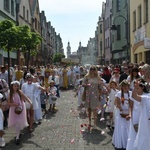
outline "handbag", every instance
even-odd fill
[[[82,94],[82,101],[86,101],[86,88],[84,88],[84,90]]]
[[[19,115],[20,114],[21,114],[23,110],[22,106],[17,106],[14,111],[15,113]]]

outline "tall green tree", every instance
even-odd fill
[[[31,32],[30,28],[27,26],[22,26],[18,27],[20,28],[20,37],[19,39],[21,44],[22,42],[22,51],[26,54],[27,58],[26,63],[27,67],[29,66],[30,58],[31,55],[35,56],[37,53],[37,47],[41,42],[42,39],[40,35],[34,32]]]
[[[8,59],[8,68],[10,67],[10,51],[15,50],[13,49],[19,48],[18,40],[19,36],[19,28],[15,26],[15,25],[12,21],[8,20],[3,20],[5,21],[1,21],[0,24],[0,47],[5,50],[7,51],[8,57],[7,55]],[[8,80],[10,86],[10,70],[8,69]]]
[[[42,40],[40,36],[36,33],[31,31],[29,27],[25,25],[26,26],[16,26],[12,21],[8,20],[5,20],[0,22],[0,47],[8,52],[8,67],[10,67],[10,51],[17,50],[20,48],[22,48],[23,52],[27,53],[27,57],[28,56],[26,61],[27,66],[29,65],[30,57],[30,55],[34,55],[38,52],[36,50],[38,45],[41,41]],[[8,74],[9,86],[10,84],[10,72],[8,68]]]
[[[65,58],[65,55],[61,53],[56,53],[53,58],[53,62],[56,63],[60,63],[62,58]]]

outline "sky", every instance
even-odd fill
[[[78,48],[80,41],[82,44],[82,46],[87,46],[88,41],[91,36],[92,39],[95,35],[95,33],[99,16],[101,16],[102,10],[102,2],[105,2],[105,0],[39,0],[39,3],[40,11],[45,11],[45,15],[47,19],[47,21],[50,21],[52,26],[54,27],[57,34],[60,33],[60,37],[62,38],[63,46],[65,55],[66,55],[67,47],[68,42],[70,42],[71,50],[71,52],[76,52]]]

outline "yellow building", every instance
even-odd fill
[[[150,0],[136,0],[136,3],[135,0],[130,0],[130,33],[131,51],[131,62],[136,63],[140,63],[138,62],[143,61],[150,64],[150,7]]]

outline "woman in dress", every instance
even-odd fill
[[[135,87],[132,93],[132,97],[136,100],[141,103],[142,107],[140,116],[139,120],[138,131],[135,139],[134,146],[136,149],[137,150],[150,150],[150,135],[149,137],[150,133],[150,94],[142,95],[138,95],[138,90],[140,83],[141,82],[137,81],[135,83]],[[148,81],[150,81],[149,78],[150,80],[150,72],[149,70],[149,74],[146,75],[147,82]],[[149,90],[148,84],[149,83],[145,84],[147,88],[148,92]]]
[[[94,126],[96,126],[97,118],[97,108],[98,108],[100,104],[99,99],[99,90],[100,86],[99,86],[101,83],[102,82],[100,77],[98,76],[98,72],[95,66],[91,66],[89,71],[87,75],[86,74],[83,80],[83,84],[82,84],[86,91],[86,97],[85,104],[84,104],[86,109],[87,108],[89,120],[89,126],[91,126],[91,116],[93,112],[94,120]]]
[[[68,74],[68,69],[66,67],[66,65],[62,71],[63,81],[63,87],[64,89],[68,89],[68,77],[67,72]]]
[[[129,90],[129,84],[127,80],[124,80],[120,83],[121,89],[116,95],[115,103],[116,107],[115,114],[115,127],[113,135],[112,142],[115,148],[120,149],[125,149],[127,145],[128,135],[129,126],[129,122],[128,120],[130,119],[131,111],[130,106],[132,106],[132,104],[130,100],[131,92]]]
[[[130,100],[133,101],[133,105],[132,116],[130,122],[129,134],[127,146],[126,150],[138,150],[134,147],[134,143],[136,136],[139,124],[139,120],[141,112],[142,107],[141,103],[137,101],[131,97],[130,96]],[[139,79],[139,88],[138,86],[137,91],[138,95],[144,95],[148,94],[148,90],[147,90],[146,86],[145,82],[146,83],[143,79]]]
[[[26,97],[20,89],[19,91],[20,87],[20,83],[18,81],[15,81],[11,82],[9,98],[8,99],[8,103],[10,107],[9,113],[8,126],[9,127],[14,127],[16,132],[16,136],[15,141],[17,145],[21,143],[20,142],[19,138],[20,132],[23,128],[28,126],[27,120],[26,109],[24,101],[26,101],[30,104],[30,108],[34,107],[33,106],[31,101],[27,96]],[[16,114],[15,111],[16,107],[18,107],[23,111],[19,114]]]
[[[137,68],[133,68],[130,73],[130,74],[127,78],[128,82],[130,82],[130,90],[132,91],[134,88],[134,80],[140,78],[139,71],[139,69]]]

